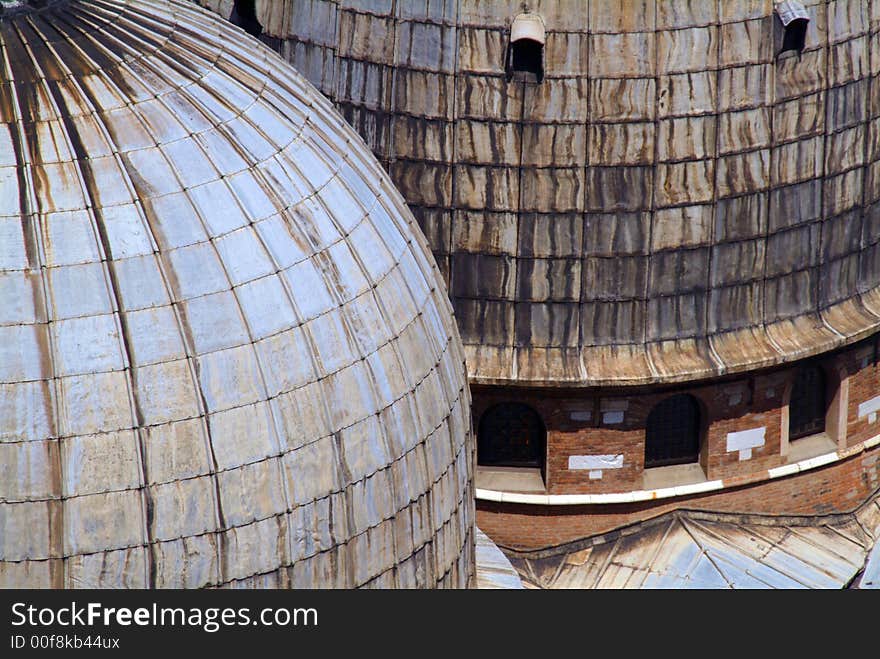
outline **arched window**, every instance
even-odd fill
[[[815,365],[803,366],[796,374],[790,396],[789,409],[789,440],[823,432],[825,428],[826,406],[826,384],[824,374],[820,366]]]
[[[482,415],[478,430],[478,464],[496,466],[539,467],[543,469],[546,437],[546,430],[538,413],[529,406],[519,403],[503,403],[491,407]]]
[[[665,399],[656,405],[651,411],[648,417],[646,427],[645,468],[696,462],[699,456],[701,427],[699,405],[692,396],[685,394],[678,394]]]
[[[525,13],[517,16],[512,23],[506,66],[508,80],[512,79],[513,75],[518,72],[532,74],[538,83],[542,82],[544,73],[543,54],[545,39],[545,26],[542,18],[536,14]]]

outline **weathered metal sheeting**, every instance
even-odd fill
[[[877,541],[867,559],[863,573],[854,581],[854,585],[861,589],[880,589],[880,541]],[[873,504],[863,507],[857,518],[863,528],[869,528],[880,529],[880,497]],[[880,533],[875,533],[875,540],[880,540]]]
[[[547,24],[543,83],[505,80],[504,64],[511,22],[524,9],[520,0],[257,0],[267,40],[329,96],[370,145],[414,210],[447,279],[465,345],[471,379],[478,382],[591,385],[669,382],[763,367],[816,354],[859,339],[880,328],[880,141],[880,1],[807,0],[803,4],[809,20],[804,51],[780,56],[774,0],[744,2],[667,0],[536,0],[525,4]]]
[[[880,543],[878,543],[871,552],[866,563],[865,569],[859,580],[858,587],[861,589],[880,589]]]
[[[477,526],[476,531],[476,563],[477,589],[522,589],[523,585],[519,575],[501,550]]]
[[[859,579],[859,587],[869,587],[876,582],[876,554],[880,532],[879,499],[875,498],[856,514],[831,518],[781,518],[727,515],[679,511],[619,533],[546,551],[539,556],[511,555],[511,562],[522,577],[525,587],[555,589],[569,588],[712,589],[798,589],[802,588],[823,589],[848,587]]]
[[[437,265],[404,202],[365,145],[322,95],[274,53],[215,15],[178,0],[73,0],[25,7],[0,20],[0,587],[451,587],[468,585],[474,577],[472,445],[463,352]]]

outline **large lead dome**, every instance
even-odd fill
[[[302,0],[254,0],[263,36],[330,97],[372,146],[413,209],[447,278],[474,383],[561,385],[622,385],[687,381],[787,363],[856,342],[880,329],[880,45],[880,0],[698,0]],[[781,51],[798,36],[782,27],[794,14],[808,20],[802,50]],[[515,34],[531,34],[534,58],[510,56]],[[227,14],[238,1],[197,0]],[[542,77],[529,75],[529,66],[542,69]]]
[[[319,93],[268,49],[209,12],[176,0],[76,0],[45,3],[4,2],[0,28],[0,587],[365,586],[465,586],[473,572],[472,446],[463,355],[441,278],[409,211],[366,147]]]

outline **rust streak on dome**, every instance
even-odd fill
[[[21,3],[0,15],[0,565],[0,587],[462,587],[474,580],[473,445],[462,347],[436,264],[406,205],[361,139],[311,85],[267,48],[207,11],[180,0],[74,0]]]
[[[327,94],[366,139],[414,210],[448,282],[473,383],[548,386],[634,385],[691,381],[788,363],[859,341],[880,329],[880,197],[877,144],[879,3],[805,1],[809,21],[803,52],[782,53],[781,23],[772,2],[709,2],[582,0],[503,2],[401,0],[395,3],[314,1],[299,3],[256,0],[265,38]],[[538,13],[546,25],[543,83],[506,81],[504,67],[512,20],[524,10]],[[223,12],[216,0],[199,0]]]

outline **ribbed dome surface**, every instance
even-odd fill
[[[418,218],[449,284],[472,379],[479,383],[591,386],[660,383],[712,377],[789,362],[860,340],[880,326],[880,0],[803,0],[808,21],[804,51],[781,53],[784,37],[773,0],[346,0],[255,0],[264,37],[335,102],[380,157]],[[546,26],[542,82],[506,70],[512,20],[525,9],[539,15]],[[233,3],[197,0],[224,13]]]
[[[0,587],[464,586],[473,575],[472,448],[463,353],[441,278],[411,215],[370,152],[319,93],[268,49],[219,18],[189,3],[172,0],[73,0],[36,8],[24,3],[0,18]]]

